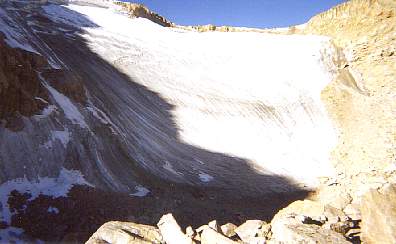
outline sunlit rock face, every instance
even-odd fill
[[[318,177],[331,175],[333,170],[329,161],[330,153],[336,142],[337,134],[321,101],[321,92],[332,80],[337,68],[333,62],[336,58],[336,50],[327,38],[318,36],[280,35],[265,33],[231,33],[212,32],[202,33],[175,28],[165,28],[143,18],[131,18],[116,5],[106,4],[98,6],[90,1],[81,4],[77,1],[55,3],[31,4],[21,1],[1,2],[1,27],[6,45],[20,53],[34,53],[46,59],[45,63],[36,69],[35,80],[39,82],[46,95],[35,95],[34,100],[45,106],[32,114],[22,114],[23,126],[17,132],[0,127],[0,158],[2,165],[0,176],[2,182],[19,178],[33,180],[39,177],[57,177],[63,168],[80,171],[87,182],[98,187],[138,194],[147,194],[146,184],[160,177],[171,181],[209,187],[240,190],[241,194],[254,194],[275,191],[291,191],[303,186],[316,187]]]

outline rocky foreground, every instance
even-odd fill
[[[229,223],[219,223],[215,220],[196,229],[189,226],[184,232],[171,214],[163,215],[156,227],[129,222],[120,222],[114,221],[104,224],[86,243],[90,244],[113,243],[166,243],[170,244],[189,243],[201,243],[205,244],[222,243],[249,243],[253,244],[276,243],[359,243],[396,243],[396,227],[395,223],[396,217],[396,185],[391,185],[378,190],[373,190],[364,195],[364,204],[359,208],[354,208],[349,204],[341,210],[331,205],[325,205],[312,200],[297,201],[277,213],[270,223],[259,220],[249,220],[239,226]]]

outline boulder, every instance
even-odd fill
[[[251,244],[265,244],[267,240],[266,239],[265,237],[254,237],[250,239],[248,243]]]
[[[191,238],[184,234],[172,214],[167,214],[163,216],[162,216],[160,220],[157,225],[163,237],[164,241],[168,244],[190,244],[194,243]]]
[[[260,228],[265,222],[264,222],[260,220],[249,220],[237,228],[236,227],[235,231],[243,242],[249,242],[250,239],[256,236]]]
[[[110,221],[101,226],[91,237],[86,243],[87,244],[112,243],[161,243],[163,239],[158,229],[152,226],[143,225],[127,222]]]
[[[195,232],[191,226],[188,226],[186,229],[186,235],[191,238],[193,238],[195,234]]]
[[[228,238],[224,236],[210,228],[205,228],[207,229],[204,229],[201,235],[201,244],[235,244],[238,242],[235,242]]]
[[[346,215],[353,220],[361,220],[361,216],[360,207],[358,204],[356,204],[350,203],[352,204],[348,204],[343,210]]]
[[[203,225],[196,229],[196,232],[199,233],[204,232],[202,231],[206,229],[211,227],[207,226],[209,225]]]
[[[221,230],[223,234],[224,235],[228,237],[232,237],[236,235],[235,230],[237,227],[237,226],[231,223],[226,223],[228,224],[225,224],[221,226]]]
[[[292,203],[285,208],[281,210],[275,215],[274,219],[277,218],[290,215],[300,215],[307,216],[315,220],[321,220],[324,213],[324,207],[325,207],[322,203],[314,201],[308,200],[302,200],[304,201],[299,200]]]
[[[218,221],[214,220],[208,223],[208,225],[209,227],[216,231],[218,231],[218,227],[217,222]]]
[[[382,193],[376,190],[372,190],[365,194],[361,203],[361,209],[362,221],[361,225],[362,233],[362,238],[364,242],[371,243],[396,243],[396,185],[390,185],[383,189]]]
[[[276,243],[291,244],[293,243],[316,244],[324,243],[322,244],[333,243],[349,243],[344,237],[344,236],[334,231],[327,229],[322,229],[319,225],[311,224],[303,224],[298,220],[291,216],[283,216],[285,217],[277,218],[272,221],[271,225],[272,235],[271,241]]]
[[[268,224],[263,224],[259,230],[258,233],[258,237],[268,237],[270,233],[271,229],[271,225],[267,223]]]
[[[336,208],[329,205],[326,205],[325,207],[324,214],[326,217],[328,222],[335,223],[339,222],[340,221],[347,221],[348,219],[348,218],[342,210]]]
[[[351,203],[352,199],[352,197],[347,192],[346,188],[336,185],[330,185],[332,186],[328,186],[321,188],[317,196],[318,201],[325,205],[327,204],[336,208],[341,209],[345,208],[347,205]]]

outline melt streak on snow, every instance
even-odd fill
[[[110,9],[86,6],[68,5],[69,9],[83,14],[99,27],[85,27],[83,36],[92,50],[127,74],[134,81],[157,93],[174,107],[172,114],[177,124],[180,139],[186,143],[211,151],[246,159],[258,172],[284,175],[312,186],[316,184],[316,177],[331,174],[332,170],[329,161],[329,153],[335,144],[336,134],[328,118],[320,99],[320,92],[332,79],[331,73],[324,64],[326,57],[321,53],[332,53],[332,48],[327,38],[316,36],[292,36],[257,33],[224,33],[216,32],[200,33],[163,28],[145,19],[131,19]],[[172,162],[165,162],[163,168],[172,169]],[[57,9],[51,9],[52,13],[56,13]],[[72,18],[71,22],[79,21]],[[67,17],[62,13],[62,18]]]

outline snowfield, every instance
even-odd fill
[[[157,93],[174,107],[172,114],[176,122],[180,139],[189,144],[214,152],[218,152],[248,160],[253,168],[259,172],[287,176],[313,187],[318,176],[327,176],[333,172],[329,162],[329,153],[335,144],[336,134],[320,99],[320,93],[332,79],[332,68],[325,65],[329,59],[333,49],[327,38],[316,36],[281,35],[257,33],[227,33],[213,32],[201,33],[162,27],[142,18],[131,19],[115,10],[88,6],[68,5],[69,9],[85,15],[97,27],[84,27],[83,37],[88,43],[90,49],[115,66],[138,83]],[[180,175],[170,161],[163,161],[163,167]],[[56,13],[56,9],[51,9],[52,13]]]

